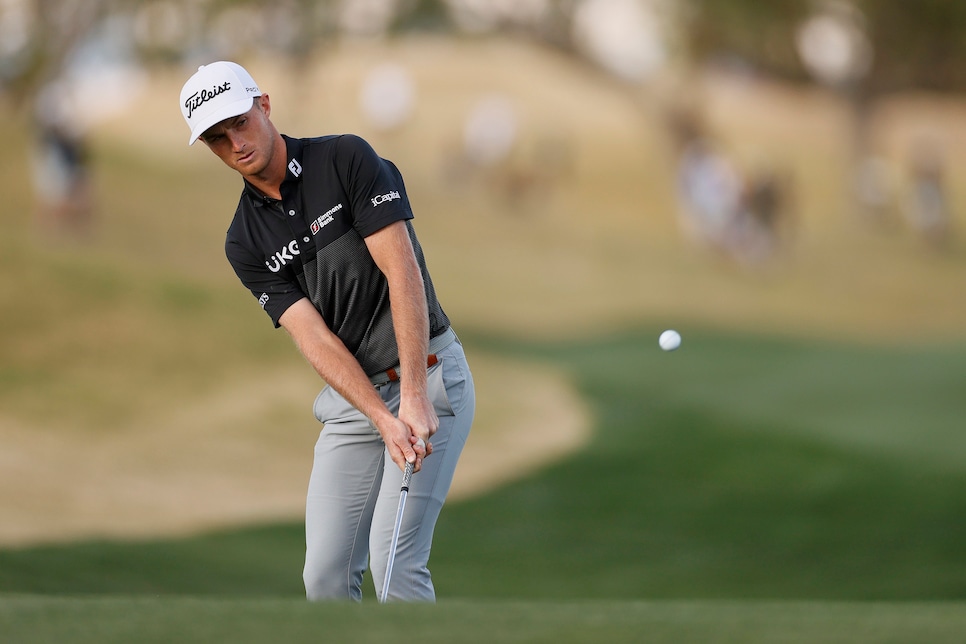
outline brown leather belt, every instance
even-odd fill
[[[400,380],[399,374],[395,368],[389,368],[385,373],[388,378],[389,382],[395,382]],[[427,369],[433,366],[439,362],[439,360],[436,354],[430,354],[427,359]]]
[[[427,361],[427,368],[434,366],[440,362],[438,355],[448,347],[453,342],[459,340],[452,328],[449,328],[441,334],[430,339],[428,350],[431,352],[428,356]],[[374,386],[381,386],[391,382],[398,382],[400,378],[398,365],[385,371],[379,372],[369,378]]]

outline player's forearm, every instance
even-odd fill
[[[414,446],[411,442],[411,428],[390,411],[355,358],[338,338],[327,329],[318,329],[313,325],[308,333],[303,332],[293,335],[301,352],[323,379],[356,409],[367,417],[382,436],[390,457],[402,470],[407,461],[415,463],[415,472],[421,468],[421,459],[431,451],[428,441],[421,446]]]
[[[391,303],[402,376],[400,385],[402,395],[424,395],[426,391],[426,364],[429,340],[429,326],[424,285],[418,268],[414,262],[412,268],[407,271],[395,283],[390,285]]]
[[[301,352],[323,380],[340,394],[355,408],[361,412],[377,426],[392,415],[356,359],[340,341],[334,342],[314,342],[304,346],[298,346]]]
[[[421,273],[410,238],[406,222],[398,221],[380,230],[366,238],[366,243],[372,257],[388,281],[393,322],[397,342],[401,372],[401,395],[405,397],[410,395],[425,396],[426,388],[426,362],[429,340],[429,327],[426,295]]]
[[[318,313],[307,300],[302,300],[291,307],[280,319],[280,323],[292,337],[301,353],[324,381],[367,417],[377,426],[392,416],[359,363],[339,338],[330,331]]]

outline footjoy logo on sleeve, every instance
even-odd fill
[[[392,191],[388,193],[371,198],[373,206],[377,206],[385,202],[396,200],[401,198],[399,191]]]

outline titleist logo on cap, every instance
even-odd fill
[[[205,131],[221,121],[238,116],[252,109],[254,97],[263,95],[256,82],[244,68],[229,61],[218,61],[200,67],[183,86],[179,99],[181,112],[186,121],[191,133],[188,143],[193,144]]]
[[[204,89],[194,93],[185,100],[185,108],[187,111],[187,118],[191,117],[195,109],[230,89],[231,85],[229,81],[225,81],[223,84],[214,86],[211,90]]]

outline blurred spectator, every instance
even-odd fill
[[[677,137],[677,187],[683,228],[693,239],[742,263],[757,263],[767,259],[774,253],[787,226],[789,213],[789,186],[770,166],[751,173],[743,172],[738,165],[715,145],[693,115],[681,112],[675,115],[674,130]]]
[[[731,238],[743,210],[742,196],[744,189],[742,178],[730,160],[715,150],[709,141],[702,137],[693,140],[685,146],[678,164],[678,187],[682,207],[683,223],[687,232],[700,241],[721,249],[727,249],[731,244]]]
[[[510,99],[501,95],[491,95],[481,99],[476,103],[465,121],[463,134],[464,152],[468,161],[477,166],[493,166],[505,161],[510,155],[516,143],[519,129],[519,120],[515,106]]]
[[[944,182],[944,166],[941,154],[937,146],[928,141],[922,141],[913,150],[909,164],[909,188],[904,205],[904,212],[908,221],[916,232],[932,247],[939,248],[946,246],[950,233],[950,215]]]
[[[450,145],[443,155],[442,164],[442,180],[447,187],[455,188],[480,180],[487,182],[497,182],[506,171],[517,145],[519,126],[517,111],[512,101],[503,95],[493,94],[477,100],[464,119],[459,142]]]
[[[544,135],[534,137],[530,145],[523,149],[514,161],[505,165],[494,178],[494,189],[503,197],[505,204],[519,211],[535,206],[544,209],[556,195],[560,183],[573,177],[575,161],[571,141],[563,136]]]
[[[893,186],[894,182],[888,164],[882,157],[867,155],[857,163],[855,178],[855,196],[860,215],[867,221],[877,224],[890,223],[894,218],[893,208],[895,198]]]
[[[545,211],[549,200],[555,197],[562,182],[572,178],[576,170],[576,157],[572,135],[550,126],[537,132],[526,126],[514,100],[509,96],[494,93],[480,98],[472,105],[463,122],[459,142],[451,142],[443,152],[441,160],[441,181],[448,190],[459,190],[473,184],[501,201],[500,211],[518,215],[532,213],[535,206]]]
[[[742,232],[738,237],[740,258],[754,262],[765,260],[776,252],[781,244],[787,241],[787,236],[790,232],[791,218],[790,187],[787,178],[770,168],[766,168],[751,175],[744,198],[744,212]]]
[[[55,82],[49,84],[39,93],[35,108],[36,134],[33,174],[38,210],[38,224],[44,232],[77,236],[82,236],[90,232],[91,220],[91,191],[89,175],[89,151],[86,138],[77,120],[72,117],[71,110],[61,85]]]
[[[511,100],[501,95],[493,95],[478,99],[464,120],[459,142],[450,145],[443,155],[442,166],[442,175],[444,183],[451,186],[472,180],[489,170],[505,165],[516,147],[518,134],[518,115]]]
[[[400,128],[411,118],[416,100],[416,88],[409,71],[401,65],[393,63],[383,63],[369,71],[364,80],[360,97],[360,103],[363,113],[371,125],[380,131],[390,131]]]

